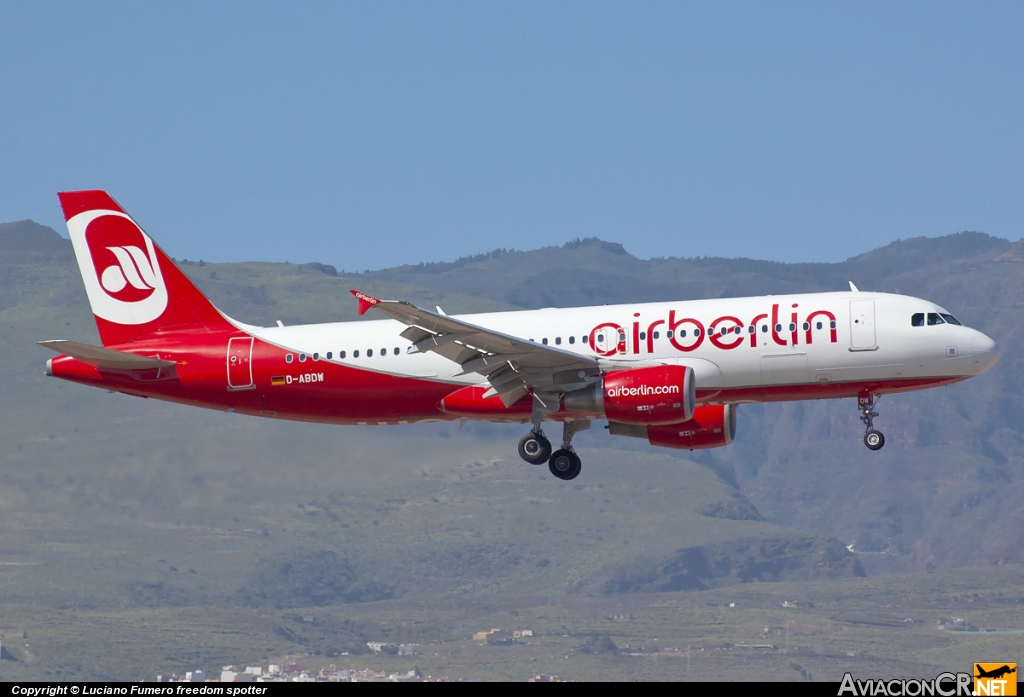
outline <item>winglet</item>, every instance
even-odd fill
[[[851,281],[849,281],[849,285],[852,292],[859,292],[859,290],[855,284]]]
[[[381,302],[380,300],[371,296],[365,294],[354,289],[349,290],[358,299],[358,314],[362,315]]]

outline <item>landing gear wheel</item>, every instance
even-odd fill
[[[879,431],[871,429],[866,432],[863,441],[867,448],[874,451],[880,450],[884,446],[885,440],[884,435]]]
[[[884,435],[873,427],[873,419],[879,415],[874,409],[878,399],[873,395],[867,392],[858,394],[858,404],[861,414],[860,420],[864,423],[866,430],[863,440],[866,447],[873,451],[879,450],[883,447],[885,442]]]
[[[580,474],[581,468],[581,460],[573,451],[566,449],[560,449],[550,456],[549,464],[549,469],[554,476],[563,480],[571,480],[575,478]]]
[[[521,439],[518,446],[518,451],[521,458],[527,462],[534,465],[540,465],[547,461],[551,457],[552,447],[549,441],[541,434],[530,432]]]

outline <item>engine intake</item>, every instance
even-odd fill
[[[609,434],[615,435],[645,438],[654,446],[691,450],[721,447],[732,443],[736,430],[736,405],[709,405],[697,407],[692,419],[679,423],[667,425],[645,426],[610,421],[608,425]]]
[[[564,394],[563,405],[566,410],[584,412],[622,424],[652,425],[671,424],[690,420],[694,414],[696,397],[694,371],[690,366],[655,366],[609,372],[599,381],[590,387]]]

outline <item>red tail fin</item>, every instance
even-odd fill
[[[77,259],[102,342],[105,346],[120,344],[169,331],[211,332],[229,331],[235,328],[135,222],[106,192],[96,190],[58,193]]]

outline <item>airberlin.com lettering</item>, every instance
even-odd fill
[[[608,397],[642,396],[668,394],[676,394],[680,393],[680,388],[678,385],[656,386],[651,386],[644,384],[637,387],[614,387],[607,390]]]
[[[655,334],[663,331],[670,344],[679,352],[691,352],[703,345],[706,340],[718,349],[729,350],[738,348],[746,341],[750,347],[757,347],[762,336],[769,337],[774,344],[782,346],[810,345],[818,335],[819,341],[838,342],[835,313],[819,309],[802,316],[798,304],[793,303],[787,315],[778,304],[773,304],[770,313],[760,313],[746,322],[735,316],[725,314],[706,325],[698,319],[679,315],[675,310],[670,310],[667,319],[657,319],[642,326],[639,312],[634,313],[634,319],[629,330],[632,335],[632,354],[654,353]],[[589,337],[589,344],[596,354],[604,356],[626,353],[627,329],[614,322],[604,322],[593,328]]]

